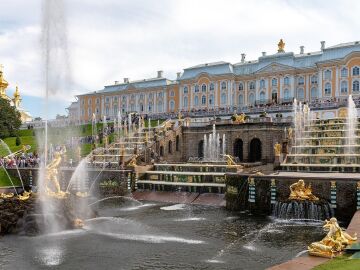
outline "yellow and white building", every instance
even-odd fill
[[[74,103],[68,108],[70,117],[73,121],[84,122],[89,121],[94,113],[98,119],[105,117],[112,119],[117,116],[118,112],[136,112],[144,114],[154,114],[185,111],[229,109],[243,110],[263,104],[280,104],[292,102],[294,98],[302,101],[325,100],[346,98],[350,93],[354,96],[360,96],[360,41],[339,44],[334,46],[326,47],[324,40],[320,44],[320,50],[315,52],[305,52],[304,46],[300,46],[299,53],[285,52],[285,44],[281,39],[276,53],[268,55],[264,52],[257,60],[247,60],[245,54],[241,54],[241,61],[234,64],[226,62],[207,63],[183,69],[183,73],[178,73],[175,81],[163,77],[163,71],[158,71],[156,78],[132,81],[127,78],[121,83],[117,81],[101,90],[77,96],[78,101]]]

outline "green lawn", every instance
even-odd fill
[[[22,145],[30,145],[31,147],[30,152],[34,152],[37,148],[37,144],[36,139],[34,136],[22,136],[24,137],[20,137],[21,143],[21,145],[17,146],[16,147],[15,140],[16,142],[16,137],[13,137],[5,138],[4,141],[9,147],[12,153],[19,150],[22,149]],[[0,156],[5,156],[9,154],[7,150],[0,146]]]
[[[5,171],[1,166],[0,169],[0,187],[5,186],[12,186],[12,185]],[[12,180],[15,186],[20,186],[21,184],[20,179],[19,179],[15,177],[11,177]]]
[[[340,256],[330,260],[329,261],[314,268],[312,269],[315,270],[359,270],[360,268],[360,259],[349,259],[347,255],[343,255],[345,256]]]

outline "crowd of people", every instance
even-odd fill
[[[33,153],[22,153],[21,155],[17,156],[10,156],[0,157],[0,167],[10,168],[14,168],[16,167],[20,168],[35,167],[39,165],[40,163],[40,159],[38,155]]]

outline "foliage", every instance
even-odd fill
[[[360,259],[349,259],[348,256],[340,256],[330,260],[329,261],[314,268],[312,269],[317,270],[356,270],[360,269]]]
[[[21,145],[21,140],[19,136],[16,136],[15,145],[17,146]]]
[[[31,136],[24,136],[20,138],[23,145],[30,145],[31,147],[32,148],[28,151],[31,152],[35,152],[37,148],[37,143],[35,137]],[[22,145],[16,146],[16,138],[14,137],[8,137],[10,138],[5,138],[4,141],[9,147],[11,152],[14,152],[19,150],[22,149]],[[0,148],[0,156],[4,156],[9,154],[5,148],[1,147]]]
[[[9,101],[6,100],[2,98],[0,98],[0,107],[1,111],[0,116],[0,138],[5,138],[11,136],[15,136],[16,132],[19,128],[21,124],[21,118],[20,114],[14,107],[10,105]]]

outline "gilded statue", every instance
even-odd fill
[[[277,142],[274,146],[274,148],[275,156],[278,157],[281,155],[282,146]]]
[[[304,180],[301,179],[297,181],[299,182],[293,183],[294,184],[290,185],[290,189],[291,193],[290,192],[289,200],[294,200],[303,201],[307,200],[312,201],[317,201],[320,199],[319,198],[312,194],[312,191],[311,184],[310,184],[306,187]]]
[[[288,139],[292,139],[293,135],[293,129],[290,127],[289,126],[288,133]]]
[[[245,123],[246,117],[247,116],[243,113],[239,115],[235,114],[233,119],[235,119],[234,122],[241,124]]]
[[[0,198],[5,199],[9,198],[13,198],[14,197],[14,193],[1,193],[0,196]]]
[[[233,156],[226,154],[222,155],[224,156],[226,160],[227,166],[232,166],[236,165],[237,166],[236,162],[234,160]]]
[[[278,44],[278,51],[279,53],[282,52],[286,52],[284,50],[285,44],[283,40],[284,39],[280,39],[280,40]]]
[[[59,182],[57,175],[58,175],[58,167],[59,167],[62,160],[62,156],[63,152],[55,152],[54,157],[54,158],[46,167],[45,187],[45,191],[47,195],[55,197],[61,198],[65,197],[65,192],[61,191],[60,185]]]
[[[325,220],[325,223],[323,227],[324,231],[328,234],[320,241],[312,243],[308,246],[308,250],[310,255],[329,258],[332,258],[337,255],[342,251],[350,244],[351,244],[357,240],[356,232],[353,237],[341,229],[338,223],[336,218],[333,217],[329,220]]]
[[[137,165],[136,162],[137,164],[137,159],[138,155],[133,155],[133,156],[130,160],[127,165],[130,167],[134,167],[134,169]]]

